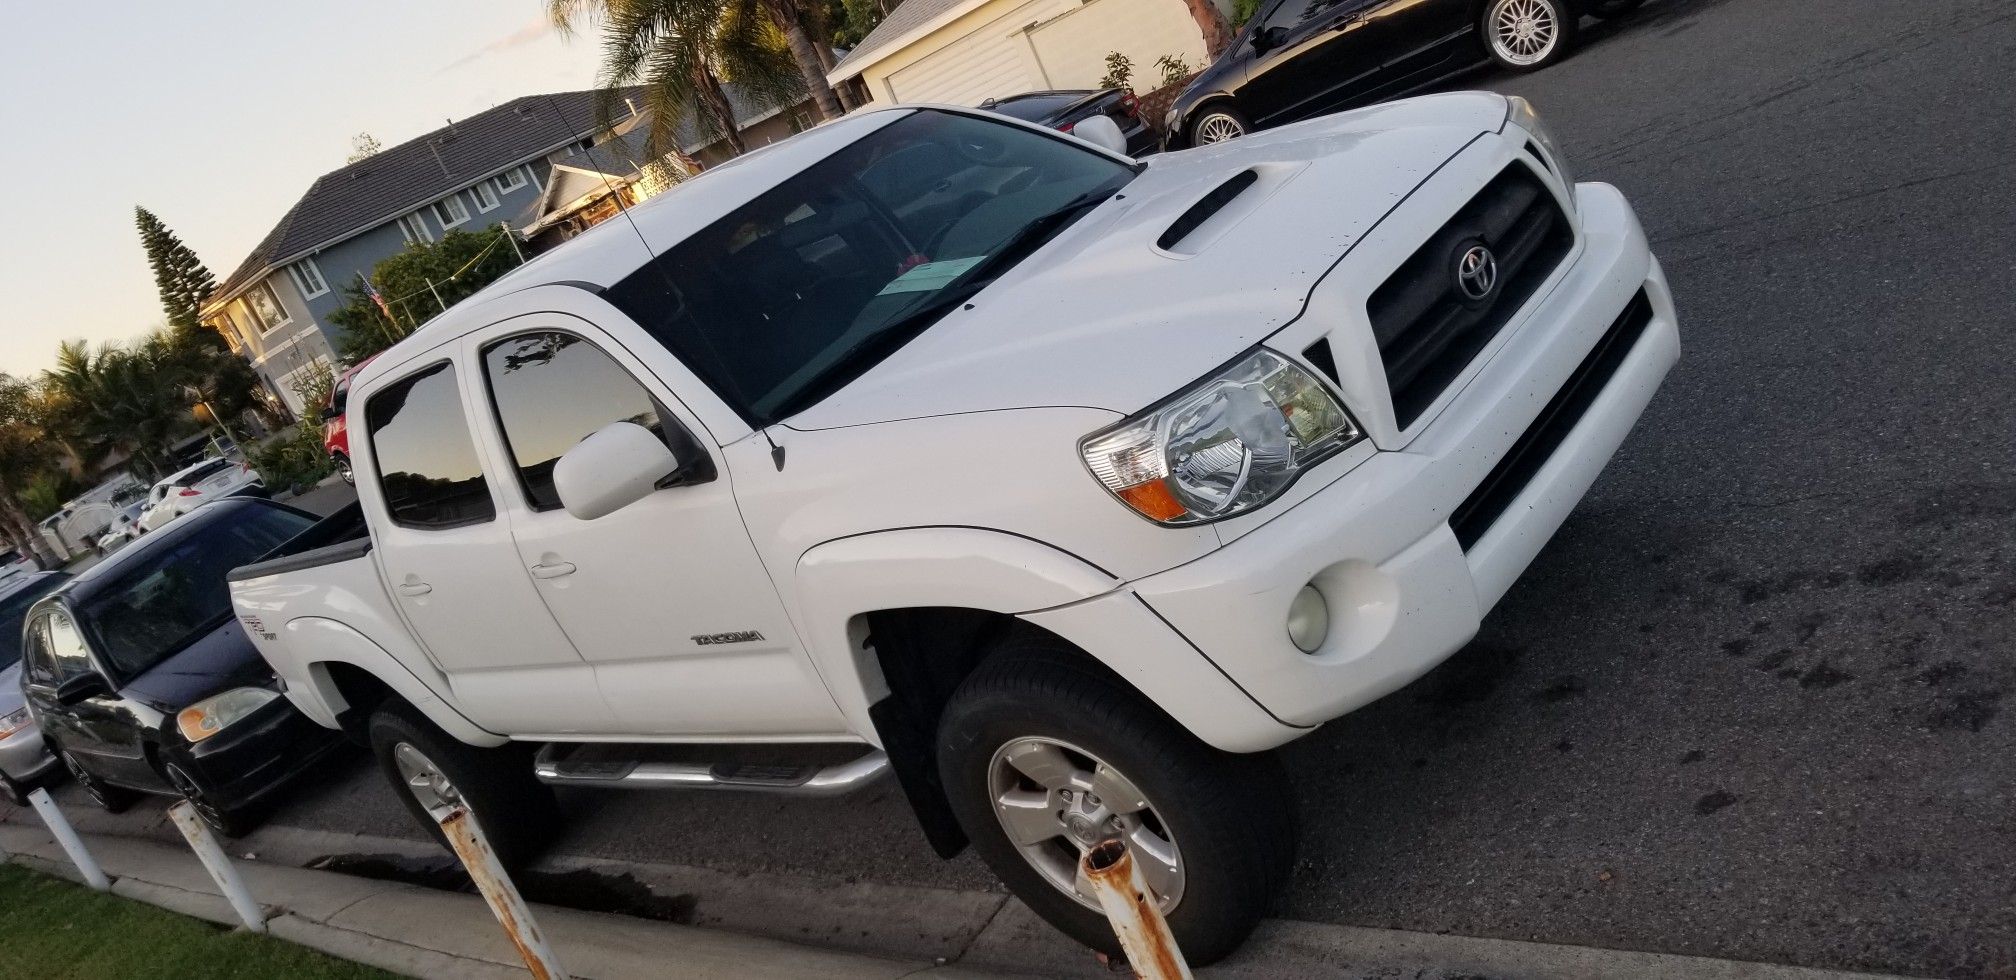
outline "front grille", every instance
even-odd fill
[[[1528,166],[1516,162],[1495,178],[1374,292],[1368,302],[1369,318],[1382,358],[1398,424],[1403,429],[1412,424],[1516,313],[1565,258],[1573,244],[1573,231],[1552,194]],[[1495,279],[1479,299],[1466,294],[1459,279],[1459,262],[1479,244],[1495,259]]]
[[[1639,292],[1529,427],[1472,492],[1452,513],[1450,524],[1461,547],[1467,552],[1496,522],[1558,448],[1607,385],[1654,317],[1647,293]]]

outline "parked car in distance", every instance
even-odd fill
[[[144,498],[125,505],[115,512],[112,522],[98,538],[96,544],[101,551],[110,553],[144,533],[138,521],[148,506],[148,501]]]
[[[313,515],[264,500],[240,498],[211,502],[110,556],[36,603],[26,614],[22,686],[33,720],[58,758],[95,801],[109,810],[122,810],[142,792],[185,797],[216,830],[234,836],[248,828],[251,807],[337,745],[341,739],[302,716],[280,693],[277,679],[233,617],[225,577],[230,568],[295,547],[314,547],[323,542],[310,528],[331,531],[343,523],[317,525]]]
[[[1180,93],[1164,116],[1164,149],[1210,144],[1280,124],[1400,96],[1487,61],[1511,71],[1533,71],[1559,61],[1573,48],[1581,15],[1616,16],[1636,7],[1642,0],[1263,0],[1258,12],[1238,32],[1222,54]]]
[[[322,408],[320,417],[324,424],[324,447],[346,484],[355,483],[351,466],[345,410],[351,381],[377,355],[372,355],[344,371],[332,385],[328,403]]]
[[[20,662],[24,619],[30,606],[69,579],[66,573],[51,571],[15,578],[0,586],[0,795],[18,804],[25,802],[24,793],[58,771],[57,760],[48,750],[26,706],[22,692]]]
[[[982,102],[980,108],[1069,133],[1083,120],[1102,115],[1110,119],[1120,128],[1129,155],[1141,156],[1159,149],[1160,137],[1141,115],[1139,101],[1128,89],[1116,87],[1102,90],[1056,90],[1031,92]]]
[[[227,458],[209,458],[180,470],[157,482],[149,492],[148,505],[137,521],[142,532],[156,530],[178,517],[209,501],[240,495],[263,496],[266,490],[257,472],[247,463]]]
[[[1075,869],[1087,848],[1123,836],[1193,965],[1224,956],[1252,929],[1294,867],[1295,805],[1276,748],[1409,683],[1464,646],[1596,480],[1680,355],[1669,287],[1630,204],[1613,186],[1571,182],[1561,150],[1524,100],[1457,92],[1344,113],[1196,152],[1129,158],[1110,119],[1087,119],[1071,135],[985,110],[914,107],[863,109],[704,173],[520,267],[394,345],[354,379],[356,488],[368,534],[231,572],[235,610],[303,713],[368,739],[391,788],[424,825],[467,804],[507,861],[535,852],[560,821],[552,787],[743,789],[814,796],[847,792],[893,772],[940,854],[971,846],[1026,905],[1080,942],[1117,953],[1115,935]]]

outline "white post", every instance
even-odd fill
[[[449,843],[523,959],[535,980],[566,980],[569,975],[564,971],[473,815],[466,807],[457,806],[440,819],[440,824]]]
[[[512,244],[514,252],[520,264],[524,264],[525,258],[515,233],[507,222],[500,220],[499,225],[502,232]]]
[[[45,789],[38,789],[29,794],[29,801],[91,888],[100,891],[110,891],[110,881],[85,848],[82,842]]]
[[[261,906],[254,900],[242,879],[208,826],[194,810],[193,804],[185,800],[169,807],[169,815],[244,925],[249,931],[262,933],[266,931],[265,916]]]
[[[1136,975],[1144,980],[1192,980],[1192,975],[1159,908],[1160,899],[1147,886],[1124,842],[1116,838],[1104,841],[1088,850],[1081,859],[1081,869],[1107,916]]]

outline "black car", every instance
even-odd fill
[[[1125,139],[1129,155],[1138,156],[1157,150],[1160,141],[1153,129],[1141,118],[1139,101],[1125,88],[1110,88],[1103,90],[1066,90],[1036,91],[983,102],[979,108],[1069,133],[1077,123],[1097,115],[1105,115],[1118,125]]]
[[[97,803],[116,813],[144,793],[186,797],[214,828],[234,836],[249,827],[248,811],[255,802],[339,744],[333,733],[302,716],[281,693],[277,680],[233,615],[225,576],[232,568],[319,542],[304,534],[317,520],[308,513],[261,499],[229,498],[203,505],[77,576],[29,610],[23,636],[23,693],[40,732],[72,775]]]
[[[1643,0],[1266,0],[1219,57],[1176,98],[1164,120],[1165,149],[1220,142],[1251,131],[1405,94],[1488,60],[1512,71],[1533,71],[1564,58],[1573,44],[1581,15],[1616,16],[1637,7]]]

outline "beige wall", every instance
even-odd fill
[[[1042,75],[1033,52],[1019,30],[1029,24],[1058,14],[1077,6],[1076,0],[991,0],[908,46],[868,66],[861,74],[875,102],[886,104],[897,100],[889,78],[971,36],[978,36],[999,44],[1012,44],[1035,85],[1040,87]],[[932,100],[928,92],[919,95],[904,94],[906,100]],[[990,93],[995,97],[1016,94],[1011,92]],[[1178,4],[1182,0],[1167,0]]]
[[[1094,88],[1106,73],[1105,58],[1114,50],[1127,56],[1133,64],[1132,89],[1142,94],[1160,87],[1162,74],[1154,62],[1165,55],[1181,58],[1192,72],[1208,64],[1203,39],[1183,0],[1093,0],[1038,25],[1027,32],[1052,88]]]

